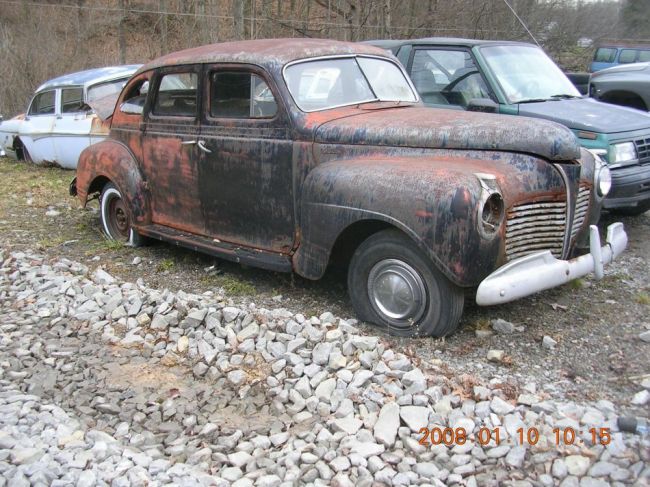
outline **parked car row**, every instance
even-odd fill
[[[138,68],[112,103],[113,111],[95,110],[96,120],[109,119],[107,138],[82,150],[70,191],[84,205],[97,194],[100,200],[100,218],[106,237],[138,245],[150,237],[234,261],[319,280],[333,261],[347,265],[349,294],[359,318],[405,336],[423,335],[444,336],[454,331],[460,322],[466,289],[475,289],[477,304],[490,305],[508,302],[588,274],[603,277],[603,268],[625,249],[628,239],[621,223],[610,224],[604,245],[596,226],[602,206],[640,212],[650,196],[641,186],[646,154],[640,141],[650,140],[650,115],[581,98],[560,71],[538,48],[527,44],[430,39],[411,41],[374,41],[373,45],[309,39],[278,39],[216,44],[170,54]],[[55,103],[60,103],[62,87],[56,87]]]

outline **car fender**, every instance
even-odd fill
[[[362,222],[381,222],[399,229],[411,238],[439,270],[457,285],[468,286],[477,285],[481,278],[496,268],[502,239],[500,233],[488,239],[482,237],[477,228],[478,208],[482,192],[481,184],[474,171],[461,168],[458,162],[441,157],[403,157],[396,156],[379,159],[362,158],[332,161],[320,165],[311,171],[304,183],[300,205],[300,243],[293,260],[295,272],[307,278],[318,279],[325,273],[336,239],[352,225]]]
[[[87,203],[91,194],[100,191],[104,184],[109,181],[116,185],[126,202],[131,215],[132,222],[136,225],[146,225],[150,223],[151,219],[150,198],[146,183],[135,157],[129,148],[121,142],[112,139],[108,139],[92,145],[82,151],[78,162],[76,183],[77,195],[84,207]]]
[[[17,158],[15,148],[16,140],[19,136],[19,133],[24,122],[24,114],[21,114],[8,120],[5,120],[0,123],[0,143],[10,157]]]

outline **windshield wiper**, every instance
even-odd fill
[[[516,103],[533,103],[551,101],[558,101],[563,99],[567,99],[582,98],[582,96],[578,96],[567,94],[556,94],[551,96],[547,98],[534,98],[521,100]]]
[[[567,99],[582,98],[582,96],[579,96],[567,94],[558,94],[554,95],[551,95],[550,99]]]
[[[414,102],[403,101],[397,100],[384,100],[379,99],[375,100],[364,102],[357,105],[357,108],[368,110],[376,110],[394,108],[400,108],[404,107],[413,106]],[[384,105],[376,105],[379,103]]]
[[[526,99],[518,101],[517,103],[521,104],[526,103],[533,103],[549,101],[549,99],[541,98],[533,98],[529,99]]]

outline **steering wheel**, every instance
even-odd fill
[[[442,93],[443,92],[447,93],[452,91],[459,83],[466,79],[470,76],[476,74],[478,74],[478,70],[473,70],[467,72],[450,82],[446,87],[442,89]]]

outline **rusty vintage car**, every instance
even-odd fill
[[[84,150],[70,191],[85,205],[93,195],[99,195],[101,223],[108,238],[125,240],[137,245],[147,236],[227,259],[276,271],[294,272],[308,279],[319,279],[332,261],[347,264],[349,295],[360,319],[389,328],[394,334],[446,336],[458,327],[464,303],[464,288],[477,288],[477,302],[482,305],[504,303],[594,272],[601,277],[604,266],[626,248],[627,236],[620,222],[611,225],[603,247],[595,223],[611,182],[608,168],[596,157],[579,147],[570,130],[552,122],[425,108],[397,59],[376,47],[328,40],[290,39],[215,44],[171,54],[144,65],[125,86],[115,107],[109,138]]]

